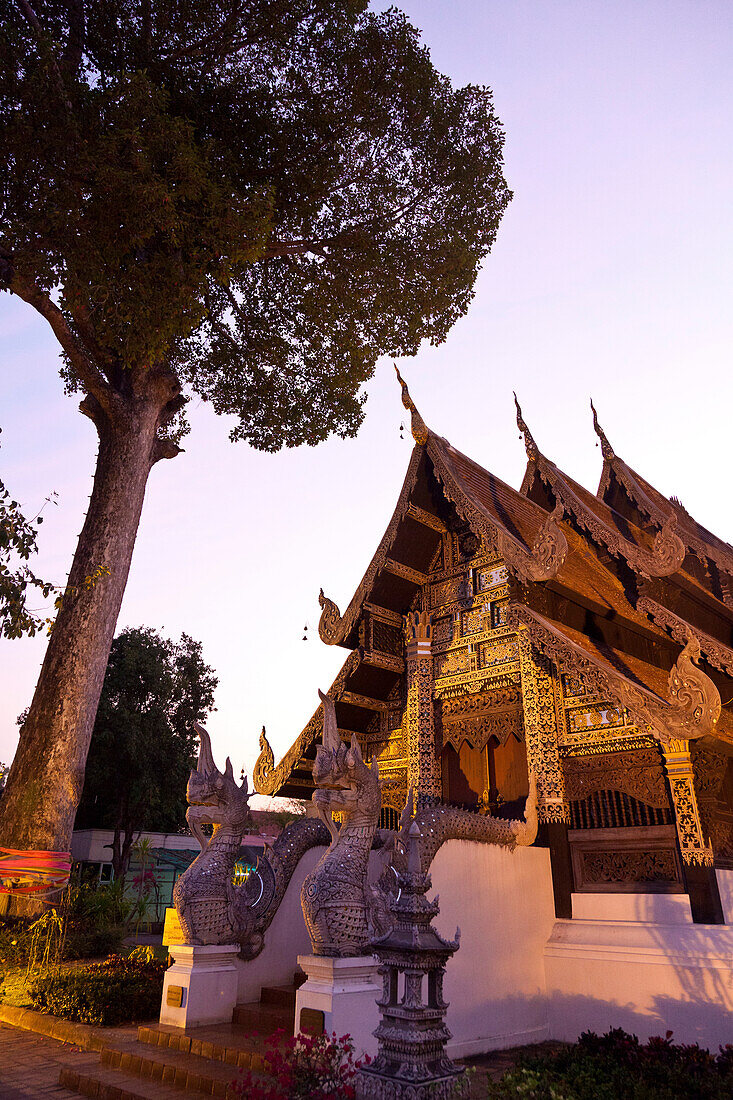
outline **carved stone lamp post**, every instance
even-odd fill
[[[395,922],[393,931],[372,941],[372,948],[381,962],[383,993],[378,1005],[382,1019],[375,1033],[380,1049],[374,1061],[360,1069],[357,1078],[357,1099],[368,1100],[444,1100],[468,1096],[468,1086],[463,1070],[448,1059],[445,1048],[451,1034],[444,1022],[447,1006],[443,998],[442,984],[447,961],[458,948],[460,931],[453,942],[444,940],[429,923],[439,912],[438,898],[431,902],[424,896],[431,885],[430,875],[421,871],[419,848],[420,829],[414,820],[408,832],[408,866],[406,874],[397,874],[401,893],[391,907]]]

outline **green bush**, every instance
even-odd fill
[[[124,937],[128,933],[124,926],[110,926],[101,928],[89,927],[85,928],[79,923],[70,924],[67,922],[62,944],[61,959],[100,958],[119,951]],[[21,919],[2,919],[0,923],[0,964],[4,969],[26,966],[32,953],[33,933],[31,929],[32,921]]]
[[[729,1100],[733,1094],[733,1046],[727,1046],[716,1056],[696,1045],[676,1045],[671,1042],[671,1032],[664,1038],[652,1038],[645,1044],[620,1029],[615,1029],[602,1036],[585,1032],[576,1044],[561,1052],[522,1060],[497,1083],[488,1083],[487,1100],[678,1100],[683,1097],[698,1100]]]
[[[38,980],[30,990],[31,1003],[37,1010],[67,1019],[95,1025],[112,1026],[131,1021],[144,1020],[157,1016],[160,1005],[165,964],[150,957],[152,953],[133,952],[130,956],[112,956],[106,961],[81,968],[48,975]]]

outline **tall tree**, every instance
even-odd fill
[[[185,794],[189,770],[195,766],[197,743],[193,722],[203,722],[212,708],[218,679],[203,659],[201,644],[184,634],[179,643],[160,637],[153,629],[126,629],[113,641],[88,755],[83,792],[76,819],[77,827],[105,827],[113,829],[112,860],[115,878],[124,877],[135,837],[140,830],[175,831],[184,823],[187,806]]]
[[[60,344],[67,390],[84,394],[79,407],[97,428],[99,448],[92,495],[58,616],[0,809],[0,845],[59,849],[68,846],[95,714],[151,467],[178,454],[187,394],[193,392],[238,419],[232,435],[266,451],[355,433],[362,419],[362,388],[381,354],[413,355],[424,338],[439,343],[469,305],[479,264],[490,248],[510,195],[502,175],[502,132],[486,87],[455,88],[435,70],[415,30],[397,10],[371,14],[361,0],[0,0],[0,282],[45,318]],[[110,574],[89,590],[83,585],[102,568]]]

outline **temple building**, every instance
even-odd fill
[[[698,524],[675,498],[667,499],[616,455],[592,411],[604,461],[596,495],[583,488],[541,452],[516,406],[528,458],[524,480],[517,492],[427,428],[402,382],[415,444],[393,517],[345,613],[321,593],[320,635],[324,643],[344,647],[347,659],[332,686],[341,736],[356,735],[366,760],[377,759],[384,784],[382,824],[394,826],[412,786],[418,807],[441,800],[502,817],[521,817],[531,771],[537,780],[540,829],[536,844],[549,850],[556,918],[573,917],[573,895],[687,894],[692,923],[724,924],[718,871],[733,870],[733,548]],[[308,798],[313,790],[311,771],[323,720],[320,707],[277,766],[264,734],[253,780],[258,793]]]

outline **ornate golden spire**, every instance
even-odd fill
[[[400,384],[402,389],[402,400],[403,406],[411,412],[411,430],[413,437],[417,443],[422,444],[427,443],[429,435],[429,430],[419,413],[409,393],[407,385],[403,379],[395,363],[393,364]]]
[[[517,416],[517,424],[520,431],[524,437],[526,451],[528,458],[532,461],[536,461],[540,456],[540,452],[528,427],[523,419],[521,407],[517,398],[516,392],[514,392],[514,398]]]
[[[593,415],[594,429],[600,441],[603,457],[608,460],[613,459],[615,454],[604,432],[599,423],[596,410],[592,400],[590,402]]]

